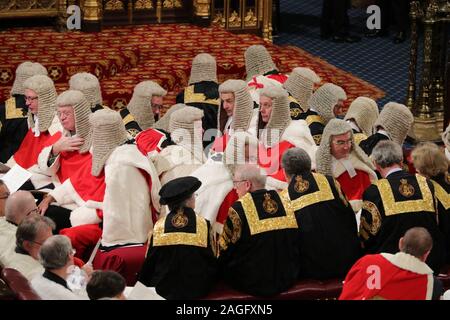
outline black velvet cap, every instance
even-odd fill
[[[160,204],[165,205],[171,203],[176,203],[184,200],[189,198],[195,191],[199,189],[201,185],[201,181],[194,177],[190,176],[182,177],[170,181],[163,185],[159,192],[160,198]]]

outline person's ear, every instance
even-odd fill
[[[402,251],[403,247],[404,238],[402,236],[399,240],[399,244],[398,247],[399,245],[399,250]]]

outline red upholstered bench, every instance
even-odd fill
[[[276,296],[266,298],[266,299],[277,300],[306,300],[337,299],[342,291],[342,280],[338,279],[332,279],[323,281],[315,280],[301,280],[288,290]],[[215,287],[204,299],[207,300],[260,300],[262,297],[257,297],[244,293],[236,291],[221,281]]]
[[[10,268],[6,268],[1,271],[1,278],[8,286],[14,294],[17,300],[42,300],[35,292],[31,287],[28,281],[20,272],[15,269]]]

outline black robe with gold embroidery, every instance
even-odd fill
[[[28,109],[25,102],[24,95],[17,94],[11,97],[2,103],[0,105],[0,162],[6,163],[9,159],[19,148],[24,138],[28,131],[27,115]]]
[[[294,211],[282,201],[276,191],[268,191],[263,189],[247,194],[232,205],[229,210],[228,217],[224,224],[224,228],[219,240],[219,262],[221,269],[221,275],[234,289],[257,296],[272,296],[282,292],[294,285],[298,277],[299,263],[299,252],[297,226]]]
[[[446,173],[433,177],[433,182],[435,189],[435,195],[438,203],[439,221],[439,226],[445,238],[446,259],[446,263],[450,263],[450,173]]]
[[[377,144],[381,141],[386,140],[390,140],[388,139],[390,138],[383,134],[379,133],[375,133],[366,139],[360,142],[359,145],[368,156],[370,156],[371,155],[373,150]]]
[[[290,112],[290,116],[292,120],[300,120],[301,118],[301,114],[305,112],[304,111],[297,100],[291,95],[288,96],[288,97]]]
[[[138,133],[142,131],[141,127],[139,125],[133,116],[129,111],[128,109],[124,108],[119,111],[120,114],[126,129],[129,134],[134,138]],[[92,108],[91,109],[92,113],[98,110],[101,110],[108,107],[98,104]]]
[[[213,239],[209,221],[198,215],[191,208],[184,208],[184,213],[172,212],[157,221],[154,228],[146,258],[138,278],[146,286],[156,287],[157,293],[167,299],[193,299],[200,298],[208,294],[211,288],[215,285],[217,272],[216,245]]]
[[[301,114],[300,113],[299,119],[302,119],[306,121],[310,130],[312,136],[317,146],[319,146],[321,141],[322,134],[324,130],[325,126],[325,123],[323,119],[317,112],[309,110],[307,110],[307,111]]]
[[[204,111],[204,116],[202,120],[202,125],[205,132],[209,129],[217,129],[217,123],[219,104],[219,93],[218,89],[219,85],[215,82],[211,81],[203,81],[191,85],[187,87],[177,95],[176,100],[177,103],[183,103],[190,106],[198,108]]]
[[[399,251],[399,239],[404,236],[405,232],[413,227],[423,227],[428,230],[433,240],[433,248],[426,262],[437,273],[445,258],[444,241],[443,236],[437,224],[436,201],[434,194],[434,187],[431,181],[419,175],[413,175],[403,171],[392,172],[386,179],[381,179],[371,186],[364,192],[360,228],[360,237],[363,242],[366,253],[395,253]]]
[[[287,190],[283,190],[280,194],[281,198],[288,197],[294,209],[297,221],[300,247],[300,278],[322,279],[343,278],[361,255],[361,246],[358,237],[357,224],[355,215],[347,200],[341,191],[338,182],[331,177],[316,173],[309,173],[295,176],[290,183]]]

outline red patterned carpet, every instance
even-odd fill
[[[14,79],[15,70],[18,64],[27,60],[37,61],[46,66],[57,87],[58,93],[67,88],[70,76],[77,72],[86,71],[96,74],[101,81],[104,104],[117,108],[125,106],[129,100],[136,84],[144,80],[154,80],[169,91],[164,103],[167,107],[175,102],[175,96],[188,82],[191,61],[196,54],[204,52],[210,53],[217,59],[219,82],[229,78],[243,78],[245,72],[244,61],[244,53],[247,47],[253,44],[264,44],[271,53],[281,72],[287,73],[297,66],[309,67],[319,74],[324,82],[332,82],[343,87],[347,92],[350,102],[358,96],[362,95],[378,99],[384,96],[384,91],[298,48],[290,46],[282,47],[266,43],[258,36],[246,34],[236,35],[217,28],[202,28],[188,24],[170,25],[164,24],[105,28],[101,33],[86,33],[76,32],[58,33],[50,28],[30,28],[12,29],[0,32],[0,99],[4,100],[8,95]]]

